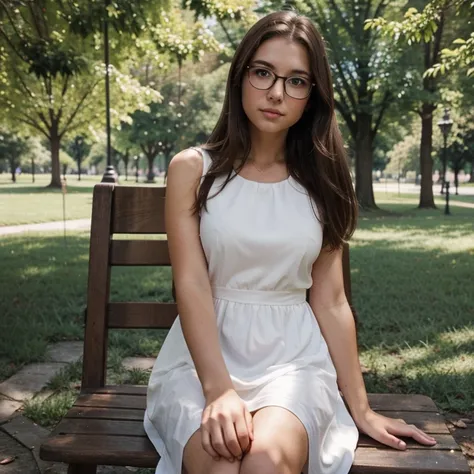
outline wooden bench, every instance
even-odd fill
[[[107,336],[109,328],[170,328],[177,314],[176,304],[172,303],[138,302],[109,302],[109,295],[111,266],[170,266],[166,240],[123,240],[113,238],[120,234],[165,234],[164,215],[165,188],[133,187],[120,187],[108,184],[99,184],[94,188],[87,301],[87,310],[84,347],[82,388],[78,400],[40,448],[40,456],[43,460],[69,463],[69,474],[95,474],[97,465],[114,465],[155,468],[159,457],[144,431],[142,423],[146,401],[146,386],[109,386],[105,385],[107,346]],[[449,432],[434,402],[428,396],[414,395],[369,394],[371,408],[389,416],[404,419],[407,423],[414,424],[437,438],[438,444],[431,449],[409,441],[407,451],[401,452],[389,448],[361,435],[351,473],[388,473],[392,474],[417,473],[470,473],[469,468],[458,446]],[[347,247],[344,254],[344,270],[346,293],[351,301],[349,256]]]

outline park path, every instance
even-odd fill
[[[9,235],[27,232],[37,232],[61,230],[64,230],[64,221],[55,221],[53,222],[49,222],[33,224],[28,224],[9,226],[0,226],[0,235]],[[66,231],[85,230],[90,229],[90,219],[78,219],[74,220],[66,220]]]

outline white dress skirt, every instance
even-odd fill
[[[235,389],[251,413],[266,406],[281,406],[297,416],[307,431],[309,442],[309,454],[305,471],[309,474],[347,474],[351,467],[358,438],[358,431],[338,391],[335,369],[317,321],[309,304],[305,301],[306,291],[312,284],[311,271],[322,245],[322,227],[314,214],[308,193],[291,177],[278,183],[259,183],[236,175],[220,194],[208,201],[208,209],[201,214],[200,235],[207,262],[221,349]],[[181,474],[184,447],[194,432],[199,429],[205,401],[201,386],[177,317],[169,332],[157,358],[149,381],[144,428],[161,457],[155,474]],[[201,149],[204,175],[211,162],[209,154]],[[215,180],[209,196],[220,188],[223,178]]]

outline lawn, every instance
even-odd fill
[[[49,175],[37,175],[34,185],[31,181],[31,175],[20,174],[17,184],[12,184],[8,174],[0,174],[0,226],[57,221],[63,220],[63,196],[61,190],[52,190],[46,187],[49,183],[50,179]],[[101,176],[83,176],[81,181],[77,181],[77,176],[67,176],[67,192],[65,196],[65,216],[66,220],[90,218],[91,213],[93,185],[100,182]],[[399,199],[398,193],[389,193],[381,192],[376,194],[376,201],[381,204],[387,200],[396,204],[401,197],[400,203],[405,205],[404,209],[409,209],[418,204],[418,196],[411,194],[402,194]],[[471,195],[451,196],[451,202],[460,202],[474,205],[474,190]],[[435,194],[435,202],[440,209],[444,209],[444,196]],[[134,177],[127,180],[121,178],[120,185],[136,185]],[[164,184],[162,178],[157,178],[156,186]],[[140,182],[140,186],[149,186],[151,185]]]
[[[57,221],[63,220],[63,194],[61,190],[46,188],[50,181],[50,175],[36,175],[35,183],[31,183],[31,175],[19,175],[17,183],[11,183],[8,174],[0,174],[0,226]],[[64,204],[65,216],[66,220],[87,218],[91,218],[92,196],[93,186],[99,182],[102,176],[83,176],[80,182],[76,176],[67,176],[67,192],[64,197]],[[130,178],[127,182],[121,177],[120,185],[135,185],[135,179]],[[162,184],[162,179],[157,177],[157,184]],[[142,183],[139,185],[147,185]]]
[[[368,390],[377,392],[424,393],[432,397],[443,410],[466,412],[474,410],[474,316],[472,276],[474,272],[474,204],[469,196],[452,203],[452,216],[446,216],[440,210],[416,210],[417,196],[397,196],[380,193],[375,197],[382,210],[361,215],[358,228],[351,244],[351,257],[354,303],[359,319],[359,344]],[[60,233],[15,235],[0,240],[0,254],[3,270],[0,274],[0,313],[2,317],[0,336],[0,380],[9,376],[24,364],[43,359],[48,341],[82,339],[88,256],[88,232],[79,232],[68,236],[65,243]],[[165,335],[164,331],[122,331],[114,330],[109,341],[109,380],[146,383],[147,375],[139,371],[127,372],[121,368],[121,358],[131,355],[155,356]],[[132,299],[170,301],[170,269],[147,268],[117,268],[113,270],[111,295],[114,300]],[[41,424],[52,424],[75,397],[69,388],[79,381],[80,368],[72,366],[51,385],[60,394],[45,406],[29,406],[26,413]]]

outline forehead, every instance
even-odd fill
[[[252,61],[262,60],[268,62],[274,66],[275,71],[285,74],[295,70],[303,70],[310,74],[309,58],[305,47],[298,42],[282,37],[275,37],[264,42],[257,50],[252,58]]]

